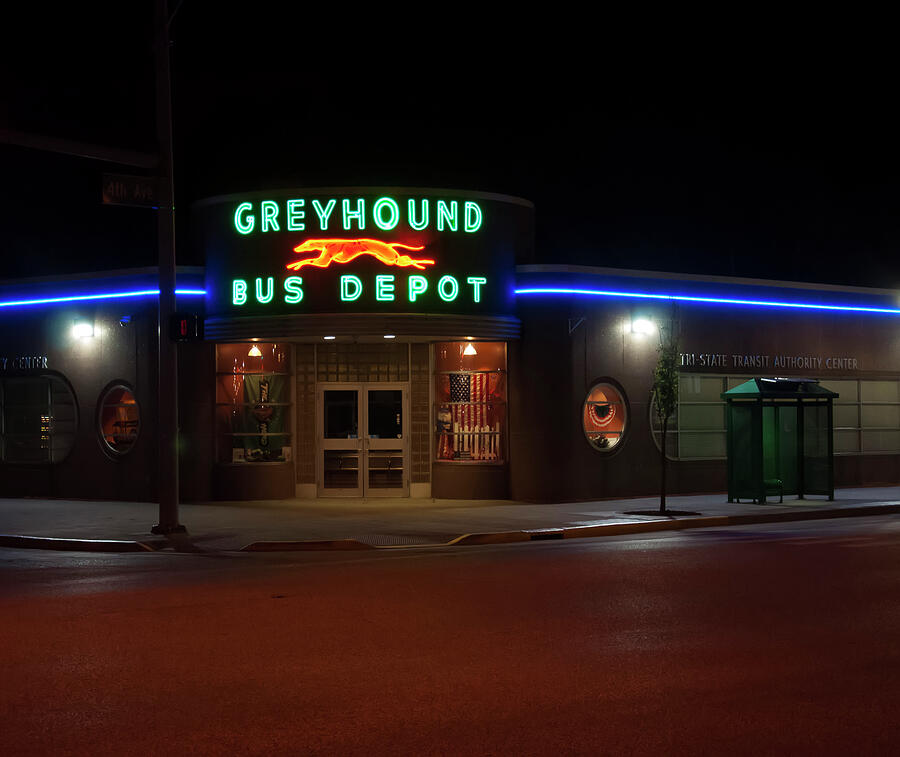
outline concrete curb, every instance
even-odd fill
[[[378,548],[353,539],[341,539],[337,540],[301,541],[264,541],[254,542],[243,547],[237,551],[256,552],[294,551],[355,550],[364,550]]]
[[[864,517],[900,513],[900,502],[801,512],[748,514],[729,516],[698,516],[679,518],[661,518],[653,520],[603,524],[562,528],[552,528],[486,533],[470,533],[459,536],[447,542],[434,544],[382,545],[371,545],[352,539],[326,541],[256,542],[243,547],[240,551],[290,551],[368,549],[392,550],[474,545],[502,544],[523,542],[622,535],[686,529],[842,518],[847,517]]]
[[[854,517],[866,517],[900,513],[900,504],[889,503],[804,512],[748,514],[729,516],[699,516],[680,518],[662,518],[654,520],[580,526],[557,529],[539,529],[524,531],[472,534],[461,535],[447,544],[457,545],[491,544],[529,541],[609,536],[696,528],[719,527]]]
[[[151,546],[139,541],[76,539],[0,534],[0,547],[70,551],[102,552],[109,553],[150,552],[157,551]]]
[[[515,543],[522,542],[610,536],[701,528],[718,527],[857,517],[866,517],[900,513],[900,501],[809,511],[748,514],[725,516],[698,516],[659,518],[653,520],[605,523],[594,525],[464,534],[442,543],[374,545],[354,539],[295,541],[261,541],[250,543],[236,551],[249,552],[387,550],[432,548],[437,547]],[[0,547],[98,552],[152,552],[165,549],[168,543],[148,543],[136,541],[73,539],[0,534]]]

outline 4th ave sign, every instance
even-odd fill
[[[103,204],[126,206],[154,208],[159,207],[158,178],[150,176],[139,176],[103,173],[102,200]]]

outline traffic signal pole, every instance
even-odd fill
[[[158,339],[158,488],[159,513],[158,522],[150,529],[153,534],[186,533],[186,528],[179,523],[178,438],[177,344],[169,337],[168,326],[175,311],[175,245],[174,200],[169,33],[170,20],[167,0],[157,0],[155,11],[156,111],[159,148],[158,266],[159,278]]]

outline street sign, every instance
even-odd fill
[[[113,174],[103,174],[102,198],[103,204],[143,207],[158,207],[158,181],[156,177]]]

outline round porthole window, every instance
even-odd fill
[[[104,448],[113,453],[119,455],[129,452],[133,447],[138,437],[140,429],[140,411],[133,390],[122,384],[111,385],[103,394],[99,406],[99,432]]]
[[[592,387],[585,401],[583,409],[583,429],[586,437],[591,446],[600,451],[611,451],[619,445],[624,434],[627,422],[627,409],[620,390],[608,383],[601,383]]]

